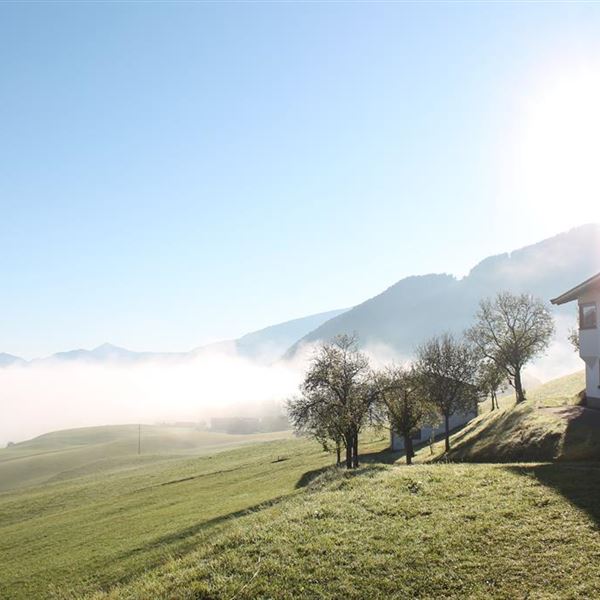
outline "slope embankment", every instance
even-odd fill
[[[533,391],[526,402],[516,406],[511,398],[503,399],[500,410],[482,414],[451,438],[451,451],[443,454],[438,453],[428,458],[425,450],[421,451],[422,460],[448,460],[460,462],[490,462],[579,460],[600,461],[600,412],[579,405],[579,393],[584,384],[582,373],[576,373],[547,383]]]

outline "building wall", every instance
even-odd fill
[[[590,365],[586,361],[586,393],[588,406],[595,408],[600,408],[600,360],[597,359],[595,362]]]
[[[580,330],[580,355],[586,364],[586,393],[588,400],[588,406],[596,408],[600,408],[600,326],[593,329],[586,329]],[[586,294],[579,298],[579,304],[595,302],[597,307],[599,321],[600,319],[600,291],[594,291]]]
[[[450,430],[458,429],[462,427],[478,415],[476,406],[472,410],[465,413],[456,413],[451,416],[449,420]],[[413,439],[414,445],[425,443],[430,440],[432,431],[433,430],[435,437],[444,433],[444,428],[443,423],[441,425],[434,428],[430,426],[425,426],[420,429],[420,439]],[[395,451],[400,451],[404,449],[404,439],[395,432],[392,432],[391,437],[391,448]]]

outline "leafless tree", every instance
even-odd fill
[[[494,362],[497,366],[505,371],[515,391],[517,404],[526,400],[522,382],[522,369],[534,358],[540,354],[548,347],[554,332],[553,318],[542,301],[526,294],[514,295],[508,292],[501,292],[493,299],[485,299],[480,303],[476,324],[467,332],[467,336],[479,349],[484,357]]]
[[[311,394],[302,394],[289,400],[287,404],[288,417],[295,431],[299,434],[315,438],[322,446],[324,450],[328,452],[335,450],[337,466],[341,464],[341,451],[344,444],[344,431],[333,402],[328,402],[326,398],[321,396],[317,393]]]
[[[419,378],[419,383],[425,395],[438,411],[444,421],[445,443],[446,452],[450,450],[450,418],[456,413],[466,411],[476,404],[478,394],[476,384],[476,379],[480,360],[478,354],[472,345],[465,341],[457,339],[451,334],[446,333],[441,336],[433,337],[418,348],[415,370]]]
[[[288,412],[296,430],[311,435],[323,443],[324,439],[331,440],[339,449],[341,441],[346,449],[346,468],[355,468],[359,466],[358,453],[359,434],[370,418],[376,397],[376,391],[372,383],[372,376],[368,359],[365,354],[358,351],[356,336],[342,335],[335,338],[330,342],[321,344],[313,358],[301,386],[301,396],[288,401]]]

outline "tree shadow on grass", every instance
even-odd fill
[[[359,456],[359,460],[363,463],[374,464],[372,463],[389,464],[393,464],[405,455],[404,451],[393,451],[389,448],[384,449],[384,450],[362,454]]]
[[[553,489],[559,493],[572,504],[587,513],[597,526],[600,526],[600,463],[573,463],[560,462],[538,465],[530,465],[508,466],[507,469],[520,475],[530,477],[535,479],[545,486]]]
[[[287,498],[287,496],[283,495],[252,506],[196,523],[188,527],[175,531],[154,539],[141,546],[135,547],[110,560],[123,560],[139,554],[167,548],[175,551],[179,554],[183,554],[192,547],[197,545],[197,541],[196,536],[211,528],[235,518],[242,517],[275,505]]]
[[[359,455],[360,468],[346,471],[344,464],[337,466],[332,464],[316,469],[305,472],[298,480],[295,485],[296,490],[306,487],[323,474],[338,469],[350,476],[357,475],[357,476],[365,474],[365,470],[361,467],[372,467],[376,465],[389,465],[393,464],[400,458],[404,456],[404,452],[393,451],[389,448],[381,451],[363,453]]]
[[[306,472],[302,474],[298,480],[295,485],[295,489],[299,489],[307,487],[314,480],[324,473],[328,471],[336,468],[335,465],[328,465],[317,469],[311,470]]]

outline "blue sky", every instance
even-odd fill
[[[292,318],[359,303],[407,275],[434,272],[464,274],[484,256],[516,248],[595,218],[594,203],[557,203],[542,192],[574,179],[570,171],[552,180],[560,154],[546,155],[545,125],[583,114],[575,141],[563,137],[557,148],[585,147],[589,119],[578,109],[578,89],[598,92],[600,5],[574,4],[124,3],[56,3],[0,4],[0,351],[31,357],[76,347],[92,347],[107,341],[138,350],[183,350]]]

